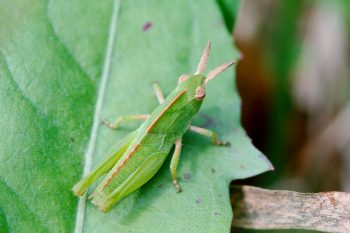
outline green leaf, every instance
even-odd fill
[[[206,102],[194,123],[216,130],[221,139],[231,141],[231,148],[222,148],[214,146],[205,138],[189,133],[185,135],[179,170],[183,192],[177,195],[172,187],[168,160],[157,175],[146,185],[123,200],[108,213],[101,213],[88,202],[80,201],[69,190],[82,177],[84,168],[86,172],[104,159],[106,151],[118,140],[137,125],[131,124],[119,131],[112,131],[100,125],[102,118],[113,119],[121,114],[150,113],[158,104],[152,93],[151,83],[158,81],[167,94],[174,87],[180,74],[194,71],[205,42],[210,39],[213,44],[209,69],[238,57],[238,51],[232,48],[232,41],[215,2],[169,1],[72,1],[68,3],[63,1],[15,0],[0,3],[0,217],[0,227],[5,226],[4,232],[135,232],[229,232],[232,218],[228,186],[231,180],[245,178],[271,169],[271,165],[261,153],[254,148],[239,124],[240,103],[234,83],[232,71],[228,71],[208,85]]]
[[[224,21],[229,32],[233,32],[234,26],[238,13],[238,9],[240,6],[240,1],[234,0],[216,0],[216,2],[218,6],[222,13]]]

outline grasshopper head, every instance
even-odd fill
[[[201,74],[205,71],[210,51],[211,46],[211,42],[208,41],[203,51],[202,55],[198,64],[196,72],[192,75],[185,74],[180,76],[178,81],[180,85],[184,87],[194,100],[202,101],[204,99],[206,94],[204,86],[206,84],[211,80],[216,77],[216,76],[236,63],[236,61],[232,61],[221,65],[209,72],[206,77]]]

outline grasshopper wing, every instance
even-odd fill
[[[127,149],[129,146],[131,142],[135,137],[135,136],[137,132],[136,130],[126,136],[117,143],[107,154],[110,155],[105,161],[87,176],[74,185],[72,189],[73,193],[77,196],[82,196],[86,192],[90,185],[91,185],[100,177],[111,169],[118,161]]]
[[[99,209],[103,211],[107,211],[115,204],[124,197],[137,189],[151,179],[155,175],[162,165],[168,154],[164,152],[157,152],[148,157],[126,180],[113,191],[109,193],[110,192],[105,192],[99,187],[94,191],[95,195],[93,197],[92,203],[99,207]]]

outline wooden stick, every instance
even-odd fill
[[[248,186],[233,186],[232,190],[231,199],[234,214],[233,225],[235,227],[255,229],[300,229],[315,230],[338,233],[350,233],[350,193],[338,192],[312,193],[300,193],[291,191],[269,190]]]

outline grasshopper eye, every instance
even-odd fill
[[[203,100],[206,94],[204,86],[198,86],[195,92],[195,96],[196,100]]]
[[[180,76],[178,80],[179,85],[180,84],[185,81],[188,80],[188,79],[190,75],[186,74],[184,74]]]

